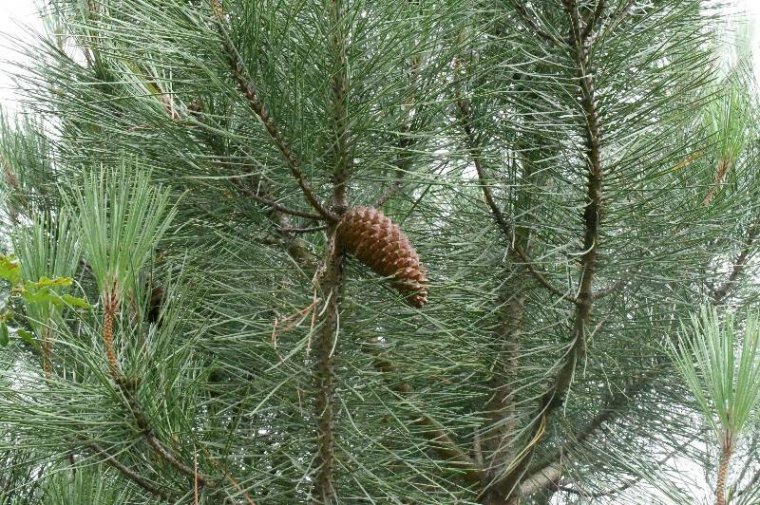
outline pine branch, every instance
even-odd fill
[[[318,449],[316,460],[316,474],[313,480],[312,501],[316,504],[331,504],[335,499],[335,490],[333,484],[333,477],[335,466],[335,391],[337,379],[335,369],[336,356],[335,352],[338,335],[339,295],[343,283],[342,260],[342,253],[336,242],[337,225],[332,224],[328,232],[329,238],[323,271],[319,273],[316,288],[320,290],[325,306],[320,312],[325,312],[320,327],[316,349],[316,367],[315,372],[316,390],[315,415],[317,419]]]
[[[638,476],[628,479],[620,485],[607,489],[590,493],[578,490],[568,486],[557,486],[558,490],[586,498],[595,498],[610,497],[619,494],[636,485],[644,479],[644,475],[638,475]],[[701,437],[707,429],[703,429],[680,444],[671,450],[662,458],[657,461],[657,466],[662,466],[675,456],[681,456],[684,449],[694,444],[694,441]]]
[[[619,291],[629,283],[630,278],[626,276],[620,279],[610,286],[606,288],[594,292],[592,296],[593,300],[597,300],[602,299],[606,297]]]
[[[593,74],[590,70],[587,40],[583,38],[582,25],[576,0],[562,0],[571,25],[570,38],[573,42],[569,48],[575,61],[580,99],[584,119],[582,123],[585,140],[585,158],[587,162],[587,202],[583,215],[584,230],[581,260],[581,276],[574,319],[572,341],[554,381],[541,397],[531,430],[530,443],[515,466],[496,485],[507,497],[515,491],[538,444],[542,440],[546,424],[553,413],[564,404],[564,397],[569,388],[577,363],[584,356],[593,301],[593,282],[596,271],[602,191],[601,123],[594,94]]]
[[[336,221],[337,217],[322,205],[307,180],[295,155],[286,141],[276,122],[269,112],[268,108],[259,95],[247,74],[244,62],[233,43],[224,25],[225,14],[219,1],[212,0],[213,8],[217,18],[216,22],[218,30],[233,77],[251,109],[259,118],[273,142],[282,155],[308,203],[315,209],[322,218],[331,221]]]
[[[760,485],[760,469],[754,473],[752,477],[748,483],[743,489],[736,491],[735,495],[737,498],[753,490],[758,489],[757,485]]]
[[[127,379],[122,378],[116,382],[125,400],[135,422],[137,426],[151,448],[163,459],[175,468],[186,475],[197,479],[202,486],[210,485],[213,481],[211,477],[198,473],[190,466],[182,462],[171,450],[167,449],[155,435],[155,431],[149,421],[133,392],[134,385],[128,382]]]
[[[290,234],[303,234],[317,232],[326,230],[328,226],[317,226],[315,227],[289,227],[279,228],[279,232]]]
[[[521,263],[536,280],[546,289],[557,296],[565,300],[574,304],[580,304],[579,300],[556,287],[546,278],[546,275],[536,269],[532,261],[522,249],[514,245],[511,247],[515,254],[519,257],[522,262]]]
[[[302,262],[311,254],[301,240],[295,238],[287,229],[292,228],[288,215],[316,219],[321,219],[321,216],[289,208],[276,203],[258,175],[254,174],[253,170],[249,170],[245,173],[254,177],[257,187],[255,191],[246,185],[241,177],[233,178],[233,182],[240,192],[251,198],[268,206],[271,211],[271,219],[277,226],[278,231],[291,241],[287,252],[297,261]],[[225,153],[220,150],[216,142],[206,139],[206,143],[217,158],[217,162],[224,167],[229,167],[229,162],[225,160]]]
[[[468,101],[461,96],[461,91],[457,89],[457,97],[456,102],[460,118],[467,142],[467,147],[476,170],[483,195],[497,225],[509,242],[509,249],[511,253],[518,256],[526,269],[542,286],[555,295],[572,303],[579,304],[578,300],[552,284],[545,275],[537,270],[525,252],[513,244],[513,229],[496,202],[490,187],[487,182],[487,178],[482,157],[480,152],[479,143],[472,122],[472,108]]]
[[[340,295],[343,283],[342,259],[344,254],[337,242],[338,225],[333,218],[328,230],[328,241],[325,252],[324,269],[317,273],[316,289],[320,291],[325,304],[316,349],[316,361],[315,378],[317,390],[316,394],[315,413],[318,423],[317,429],[318,439],[316,461],[316,474],[313,481],[311,501],[316,505],[329,505],[337,501],[334,480],[336,462],[335,447],[335,392],[337,380],[335,366],[337,341],[339,329]],[[347,34],[344,26],[345,20],[344,6],[340,0],[330,0],[328,11],[331,38],[329,42],[330,55],[336,68],[330,84],[332,95],[334,144],[332,153],[334,161],[332,207],[338,209],[347,209],[348,201],[346,184],[352,167],[352,157],[348,139],[347,93],[348,85],[348,65],[346,57]]]
[[[754,252],[752,247],[760,234],[760,220],[757,220],[750,228],[744,245],[736,257],[733,262],[731,271],[726,280],[719,288],[712,290],[711,295],[713,304],[721,304],[730,293],[735,289],[737,280],[743,273],[749,260]]]
[[[609,394],[603,406],[589,422],[584,426],[569,440],[550,456],[535,464],[528,472],[527,476],[520,482],[519,493],[522,497],[556,483],[554,477],[558,472],[562,473],[561,459],[572,454],[579,447],[602,431],[605,426],[623,416],[638,394],[648,387],[659,374],[659,370],[654,369],[622,391]]]

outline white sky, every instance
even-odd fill
[[[0,0],[0,39],[0,106],[6,109],[15,110],[15,103],[17,99],[14,92],[14,86],[10,74],[13,68],[11,61],[18,59],[11,47],[16,40],[29,40],[33,37],[29,33],[29,27],[38,31],[42,31],[42,23],[37,14],[36,2],[32,0]]]

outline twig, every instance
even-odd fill
[[[517,256],[522,260],[522,264],[537,281],[548,290],[561,298],[574,304],[580,303],[576,297],[570,295],[566,292],[559,289],[549,282],[545,275],[536,269],[531,260],[523,250],[516,246],[512,246],[512,249]]]
[[[507,238],[512,237],[513,231],[511,226],[496,203],[494,199],[489,185],[485,182],[487,178],[485,172],[478,143],[472,124],[471,111],[471,105],[459,95],[456,100],[463,128],[468,141],[468,147],[478,176],[485,200],[493,215],[499,227]]]
[[[268,108],[259,95],[247,74],[244,62],[234,45],[224,25],[225,16],[220,2],[212,0],[212,6],[217,18],[217,26],[233,76],[239,89],[243,93],[250,108],[260,119],[267,132],[287,163],[291,173],[296,180],[303,193],[305,198],[321,217],[330,221],[335,221],[339,218],[322,205],[307,180],[296,157],[270,113]]]
[[[144,434],[148,443],[156,452],[161,457],[185,475],[192,476],[200,485],[205,486],[209,483],[210,477],[198,473],[191,467],[183,463],[169,450],[165,447],[163,445],[152,432]]]
[[[527,10],[522,0],[510,0],[510,4],[516,9],[524,23],[536,34],[547,41],[552,42],[556,41],[555,37],[538,26],[532,16]]]
[[[462,124],[467,140],[468,148],[478,176],[480,186],[487,204],[498,226],[507,239],[510,240],[509,249],[521,259],[523,265],[538,282],[552,293],[572,303],[577,304],[578,300],[550,283],[546,276],[537,270],[526,253],[512,243],[510,239],[513,234],[513,229],[494,199],[492,191],[486,180],[487,178],[476,135],[472,123],[472,110],[469,102],[461,96],[461,90],[457,90],[457,97],[456,102]]]
[[[752,247],[754,243],[760,234],[760,220],[757,220],[750,228],[747,238],[745,242],[744,246],[734,260],[731,272],[725,282],[717,289],[712,290],[711,296],[714,304],[721,304],[735,287],[737,278],[742,274],[753,252]]]
[[[278,229],[283,233],[293,234],[302,233],[311,233],[326,230],[328,226],[324,225],[323,226],[307,227],[297,228],[299,227],[282,227]]]
[[[604,11],[606,2],[605,0],[597,0],[597,4],[595,10],[593,14],[586,24],[582,34],[582,39],[589,39],[593,31],[595,26],[599,21]]]
[[[126,477],[133,482],[153,495],[171,503],[175,500],[169,494],[136,472],[119,461],[113,456],[94,442],[86,442],[86,446],[93,450],[96,454],[104,456],[107,463],[115,468]]]
[[[606,490],[590,493],[578,490],[568,486],[557,486],[558,490],[571,494],[582,496],[586,498],[596,498],[607,497],[618,494],[632,487],[644,479],[643,475],[639,475],[617,486]],[[685,448],[693,444],[694,440],[702,436],[706,430],[702,429],[696,434],[690,437],[684,442],[674,448],[662,458],[657,461],[657,465],[661,466],[676,455],[681,455],[681,451]]]
[[[613,29],[619,24],[625,20],[625,19],[630,13],[637,2],[637,0],[628,0],[626,4],[614,17],[610,18],[609,22],[602,25],[597,33],[600,33],[604,31],[609,29]],[[589,33],[589,40],[592,41],[596,36],[595,34]]]
[[[235,177],[231,179],[233,183],[238,189],[243,194],[250,197],[254,196],[263,199],[262,203],[269,206],[271,210],[270,217],[273,222],[278,226],[277,230],[291,240],[294,236],[282,230],[291,226],[289,215],[298,215],[302,212],[276,204],[269,196],[266,188],[258,175],[249,170],[245,174],[251,176],[257,181],[257,188],[255,192],[245,184],[242,177]],[[310,253],[300,240],[293,240],[288,248],[288,253],[296,260],[301,262],[308,257]],[[226,168],[231,164],[224,159],[225,154],[213,140],[206,137],[205,140],[206,144],[216,157],[216,163]],[[321,216],[314,214],[310,214],[312,219],[321,219]],[[279,205],[280,210],[271,204]],[[247,167],[246,163],[242,166]]]
[[[418,425],[428,427],[431,431],[424,431],[425,435],[435,444],[435,450],[443,457],[451,461],[459,468],[463,469],[465,480],[471,484],[478,484],[482,483],[483,472],[481,467],[464,451],[460,447],[438,422],[428,415],[423,413],[420,408],[413,405],[406,398],[407,403],[420,413],[420,417],[412,421]],[[364,349],[375,356],[374,367],[385,376],[396,374],[396,367],[387,359],[380,357],[376,344],[370,344]],[[409,395],[412,391],[411,385],[403,381],[399,381],[391,388],[403,398]]]
[[[298,217],[319,220],[323,218],[320,215],[286,207],[274,201],[259,195],[255,192],[237,183],[235,184],[244,194],[257,202],[267,206],[276,211],[286,214]]]
[[[145,414],[133,393],[133,387],[124,377],[116,382],[125,399],[137,426],[148,443],[158,455],[172,466],[184,474],[198,479],[198,482],[203,486],[212,484],[212,478],[203,474],[199,474],[191,467],[181,462],[177,456],[163,445],[159,439],[155,436],[154,431]]]
[[[194,449],[193,461],[194,477],[193,487],[194,491],[194,505],[198,505],[199,495],[199,489],[198,470],[197,457],[197,453]]]

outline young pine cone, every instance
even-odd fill
[[[392,277],[394,286],[406,299],[409,304],[420,309],[427,301],[427,275],[414,248],[400,228],[376,209],[364,207],[353,207],[346,211],[339,222],[337,237],[339,246],[353,255],[377,274],[386,277]]]

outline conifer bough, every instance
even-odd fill
[[[397,225],[375,208],[363,207],[351,207],[344,213],[338,224],[337,239],[341,248],[350,253],[376,273],[385,277],[391,277],[394,286],[406,299],[409,304],[420,309],[427,301],[427,275],[414,248],[406,236]]]

